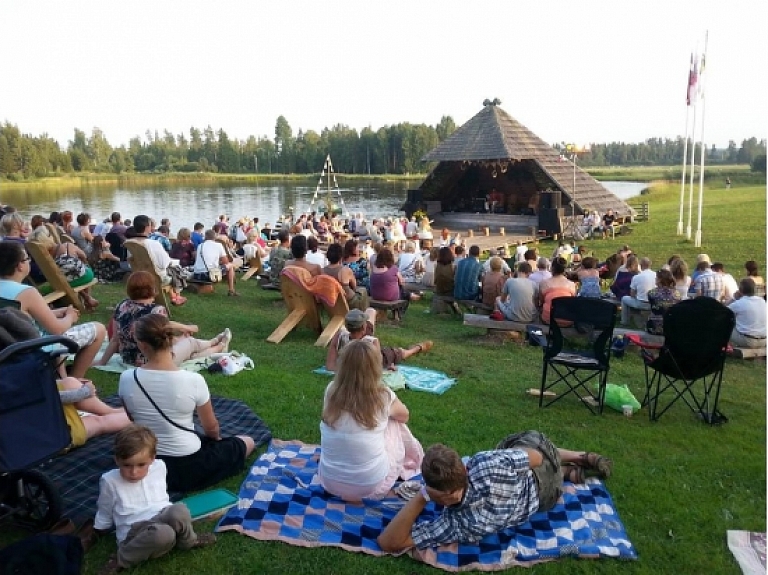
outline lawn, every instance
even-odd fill
[[[512,431],[533,428],[543,431],[559,446],[602,452],[615,460],[614,475],[606,482],[640,558],[637,562],[566,560],[535,566],[530,572],[549,574],[594,573],[741,573],[725,543],[726,529],[766,530],[766,441],[765,362],[729,361],[726,368],[720,407],[731,421],[715,428],[699,423],[684,404],[677,405],[657,423],[650,423],[644,410],[629,419],[608,409],[603,416],[594,416],[570,398],[543,410],[524,391],[539,384],[542,350],[514,344],[488,341],[480,329],[465,327],[457,317],[427,315],[428,301],[413,304],[400,327],[381,325],[376,331],[386,345],[406,345],[426,339],[436,341],[432,352],[414,357],[410,363],[445,371],[460,383],[441,396],[408,391],[398,393],[411,412],[411,429],[426,447],[435,441],[450,444],[466,455],[490,447]],[[255,361],[255,369],[232,377],[205,374],[212,393],[243,399],[267,422],[276,438],[319,442],[319,421],[323,391],[328,379],[310,372],[323,363],[325,350],[313,346],[315,335],[301,327],[276,346],[264,341],[286,314],[278,293],[262,291],[253,280],[237,286],[243,297],[230,299],[221,285],[213,295],[191,295],[186,306],[173,309],[174,319],[199,325],[204,336],[213,336],[227,326],[234,332],[233,349],[246,353]],[[628,241],[634,250],[660,263],[675,252],[691,262],[700,251],[706,251],[740,278],[743,261],[756,258],[764,266],[765,242],[765,187],[707,191],[703,249],[676,237],[677,207],[674,185],[651,190],[651,222],[636,224]],[[407,558],[378,558],[327,548],[306,549],[279,543],[261,542],[233,533],[224,533],[215,547],[192,552],[176,552],[135,569],[132,573],[285,573],[396,574],[431,573],[435,571]],[[628,384],[638,398],[643,398],[644,371],[638,354],[630,353],[612,362],[609,382]],[[114,538],[103,539],[87,556],[86,574],[95,573],[115,547]],[[93,319],[108,321],[106,308],[121,299],[123,286],[98,286],[96,296],[103,304]],[[116,392],[117,375],[92,370],[89,374],[104,395]],[[602,258],[618,247],[624,239],[588,242]],[[237,492],[241,478],[235,478],[221,485]],[[211,530],[214,522],[201,523],[200,530]],[[551,252],[552,244],[543,244],[542,253]]]

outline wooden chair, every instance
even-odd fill
[[[60,244],[61,242],[59,231],[56,225],[48,222],[43,224],[56,244]]]
[[[260,255],[256,251],[255,256],[248,261],[249,270],[245,272],[241,278],[241,280],[246,281],[255,275],[259,275],[263,272],[263,267]]]
[[[234,264],[234,269],[237,270],[242,267],[242,263],[238,266],[238,262],[243,262],[242,260],[234,251],[227,242],[227,241],[220,237],[217,237],[215,241],[223,246],[229,262]]]
[[[133,239],[129,239],[124,242],[123,246],[128,250],[130,266],[132,271],[144,271],[148,272],[156,279],[155,296],[155,303],[158,305],[163,305],[167,310],[170,318],[171,310],[166,294],[172,293],[172,285],[163,285],[162,278],[158,275],[153,261],[147,249],[140,240]]]
[[[329,317],[329,320],[325,328],[317,340],[314,345],[320,347],[326,347],[340,328],[344,325],[346,316],[349,311],[348,303],[342,289],[337,297],[336,301],[332,307],[324,302],[321,302],[323,308]]]
[[[94,278],[91,282],[74,288],[70,285],[44,244],[36,242],[26,242],[25,245],[28,253],[33,259],[53,291],[43,296],[45,301],[50,304],[60,299],[65,299],[70,304],[77,308],[81,313],[85,311],[85,307],[77,293],[97,284],[98,280]]]
[[[313,294],[293,280],[282,271],[281,276],[280,289],[288,311],[288,315],[266,340],[272,343],[279,343],[297,326],[302,323],[318,334],[323,333],[318,305]]]

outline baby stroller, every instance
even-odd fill
[[[50,336],[12,344],[0,351],[0,521],[9,518],[22,527],[36,531],[45,530],[61,518],[63,505],[60,493],[54,483],[37,467],[70,445],[71,439],[57,388],[55,373],[59,356],[77,351],[78,345],[62,336]],[[43,348],[52,344],[61,344],[61,351],[53,354]]]

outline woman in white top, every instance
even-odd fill
[[[420,283],[424,273],[424,263],[420,254],[416,254],[416,244],[412,241],[408,240],[405,244],[404,250],[400,255],[398,259],[398,269],[405,283]]]
[[[424,449],[411,433],[406,424],[409,418],[409,411],[390,389],[383,385],[381,353],[367,340],[353,340],[344,347],[339,357],[335,379],[326,387],[321,424],[321,456],[319,466],[319,479],[326,491],[347,501],[359,501],[363,499],[380,499],[385,497],[399,477],[409,479],[419,473]]]
[[[219,424],[212,407],[209,390],[204,378],[199,374],[181,370],[175,364],[172,353],[174,330],[166,317],[150,313],[134,323],[134,335],[140,351],[147,359],[143,367],[126,371],[121,375],[118,392],[127,411],[135,423],[150,428],[158,438],[157,456],[165,461],[168,471],[168,490],[185,492],[204,489],[242,471],[246,459],[254,449],[254,440],[248,436],[221,437]],[[194,431],[193,417],[196,411],[204,432],[203,437]]]

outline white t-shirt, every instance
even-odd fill
[[[520,246],[516,246],[516,261],[519,263],[525,261],[525,254],[528,249],[526,245],[522,245]]]
[[[636,291],[636,299],[643,302],[648,302],[648,292],[656,286],[656,272],[650,269],[646,269],[633,277],[630,284],[630,289]]]
[[[226,252],[223,246],[219,243],[213,240],[205,240],[198,248],[195,262],[193,270],[194,273],[208,273],[209,270],[218,269],[221,258],[226,256]]]
[[[318,265],[322,268],[328,265],[327,259],[324,253],[319,250],[316,252],[309,251],[306,253],[305,260],[309,263],[313,263]]]
[[[134,523],[148,520],[167,507],[171,505],[166,484],[167,469],[164,461],[157,459],[150,466],[146,478],[136,482],[130,482],[122,478],[118,469],[114,469],[102,475],[100,482],[100,488],[94,527],[99,530],[106,530],[115,526],[118,543],[122,543]]]
[[[510,267],[504,259],[502,259],[502,267],[501,271],[505,276],[511,273]],[[490,273],[491,270],[490,265],[490,258],[485,261],[483,265],[483,269],[482,273],[485,274]]]
[[[194,428],[193,415],[197,407],[206,404],[210,399],[210,393],[204,378],[200,374],[182,370],[174,371],[160,371],[139,368],[123,372],[120,377],[118,393],[135,423],[146,426],[154,432],[158,440],[157,453],[161,455],[174,456],[185,456],[197,452],[202,445],[197,434],[177,428],[163,418],[134,381],[134,371],[145,390],[166,416],[179,425],[190,430]]]
[[[766,302],[762,297],[754,296],[743,296],[739,299],[734,301],[728,307],[734,312],[735,316],[736,324],[735,328],[740,334],[755,337],[766,337]]]
[[[321,454],[319,470],[323,478],[332,481],[363,487],[375,487],[389,474],[389,461],[385,447],[385,435],[391,406],[397,397],[389,388],[383,387],[381,391],[387,395],[387,403],[384,412],[380,414],[375,429],[367,429],[360,426],[350,414],[344,412],[332,428],[321,421],[320,425],[321,437]],[[325,393],[325,402],[333,382],[327,386]]]
[[[724,272],[721,276],[724,288],[724,292],[723,297],[725,303],[730,303],[733,299],[734,294],[739,290],[738,284],[732,275]]]
[[[170,257],[159,241],[147,238],[135,238],[138,240],[145,246],[153,262],[157,274],[162,277],[167,277],[167,269],[171,262]]]
[[[551,272],[547,270],[541,270],[537,269],[527,278],[531,281],[537,285],[543,281],[551,278],[552,276]]]

